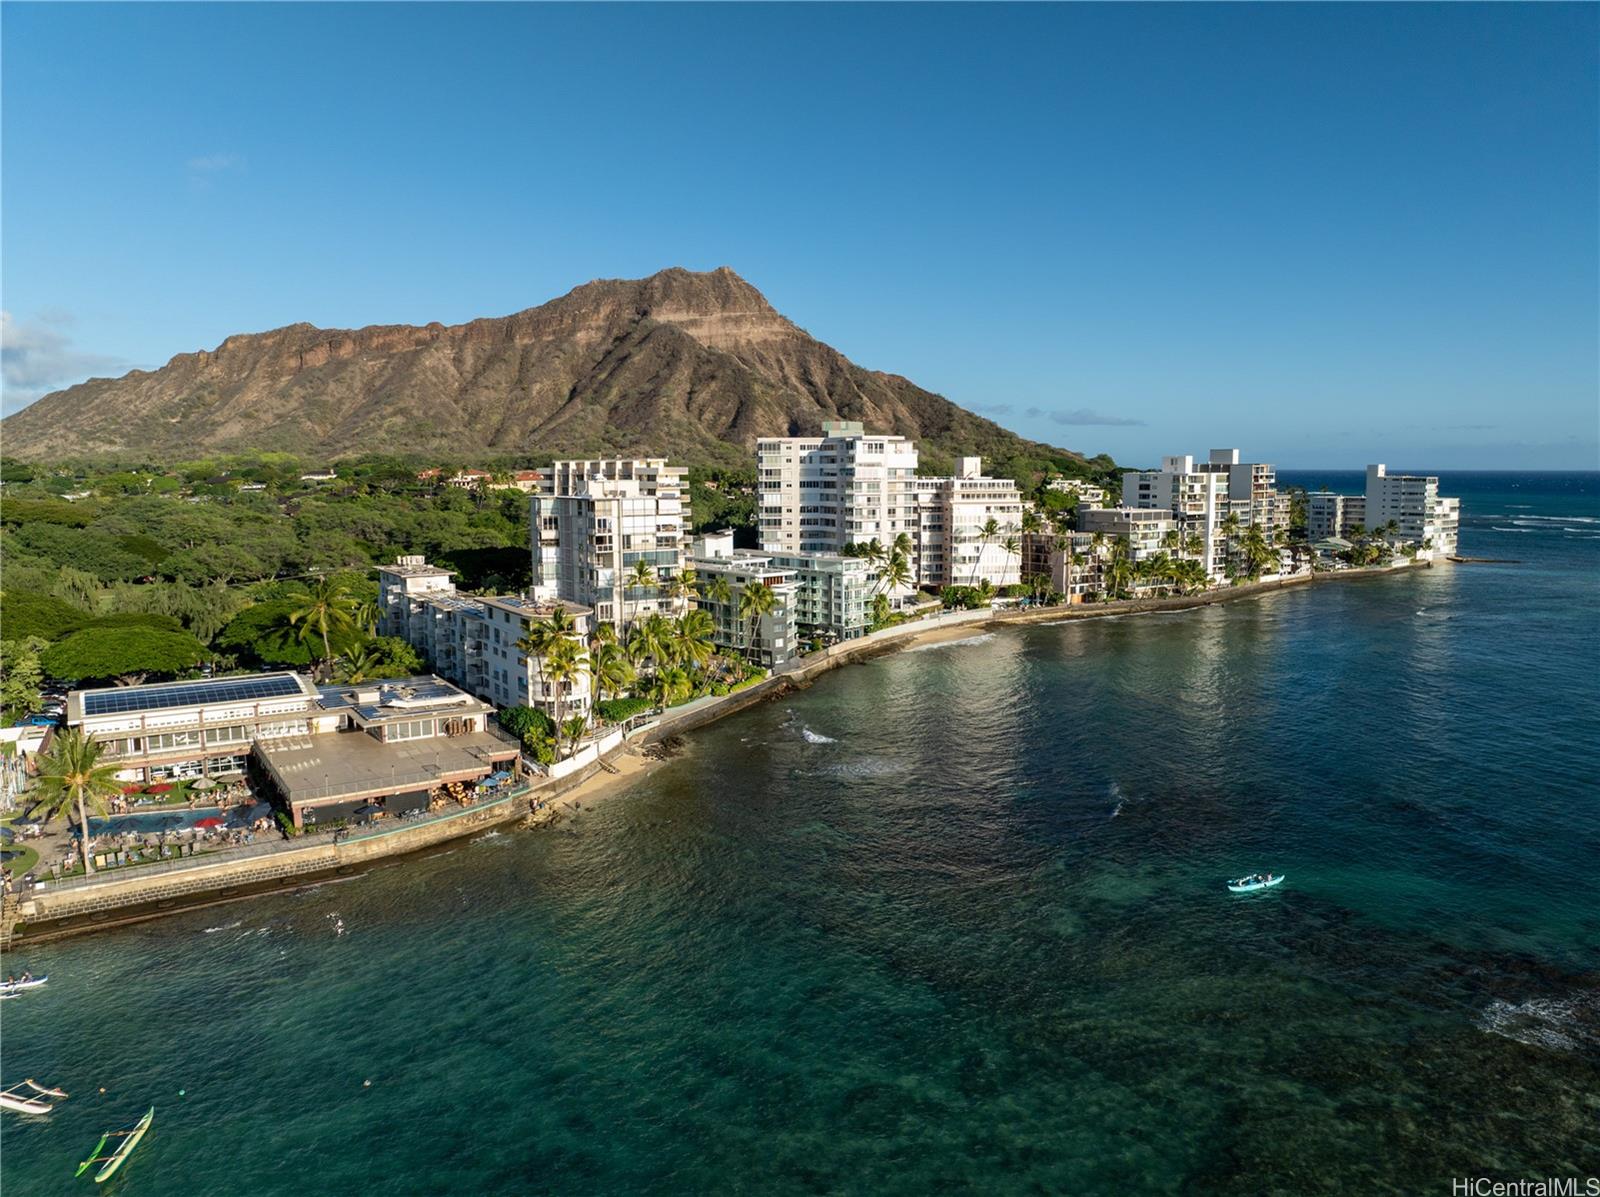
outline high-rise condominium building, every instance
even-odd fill
[[[983,476],[979,457],[962,457],[955,460],[955,476],[946,478],[918,478],[916,484],[918,515],[917,552],[919,584],[932,588],[953,585],[976,585],[985,579],[997,588],[1019,582],[1023,573],[1019,539],[1023,508],[1022,494],[1013,480]]]
[[[672,607],[667,583],[682,572],[688,516],[684,470],[659,458],[556,461],[540,492],[531,499],[532,570],[535,594],[593,608],[595,620],[627,626],[642,616]]]
[[[1332,537],[1342,537],[1352,532],[1357,525],[1365,527],[1365,497],[1341,495],[1325,492],[1309,492],[1306,497],[1307,515],[1307,539],[1313,543]]]
[[[1127,507],[1168,509],[1175,517],[1181,542],[1178,556],[1197,557],[1213,578],[1225,577],[1230,545],[1226,530],[1231,515],[1241,529],[1257,525],[1270,542],[1279,530],[1288,531],[1289,511],[1287,496],[1278,494],[1274,467],[1265,463],[1240,462],[1238,449],[1214,449],[1203,463],[1188,455],[1164,457],[1160,470],[1134,472],[1124,475],[1123,502]]]
[[[1384,464],[1369,464],[1366,471],[1365,524],[1370,531],[1383,531],[1394,523],[1393,537],[1416,545],[1424,553],[1437,558],[1456,554],[1459,525],[1459,499],[1439,496],[1437,476],[1389,474]]]
[[[760,438],[758,446],[760,548],[770,552],[840,552],[848,545],[876,541],[888,547],[904,532],[915,542],[917,534],[916,489],[917,448],[905,437],[866,433],[858,421],[825,421],[821,437]]]

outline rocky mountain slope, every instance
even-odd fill
[[[450,326],[377,326],[333,331],[302,323],[263,333],[231,336],[214,350],[178,355],[161,369],[90,381],[44,397],[0,426],[0,448],[9,457],[44,459],[92,456],[153,459],[218,451],[281,450],[321,459],[376,452],[437,455],[459,460],[513,454],[570,455],[649,450],[694,463],[747,462],[757,436],[816,432],[825,418],[859,419],[875,430],[912,435],[937,454],[980,453],[992,459],[1064,454],[1021,438],[896,375],[862,369],[779,314],[754,287],[727,268],[699,274],[674,267],[642,280],[598,280],[519,314]]]

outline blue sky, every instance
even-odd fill
[[[5,410],[91,373],[114,373],[298,319],[329,326],[463,320],[531,307],[593,277],[640,277],[666,266],[733,267],[795,321],[867,367],[895,371],[1030,436],[1136,463],[1226,443],[1289,467],[1357,466],[1378,458],[1407,467],[1595,468],[1600,417],[1598,7],[1573,5],[965,6],[23,5],[3,5]]]

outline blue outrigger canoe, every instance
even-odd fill
[[[1228,890],[1233,893],[1248,893],[1266,889],[1279,884],[1285,879],[1283,875],[1266,874],[1247,877],[1226,882]]]

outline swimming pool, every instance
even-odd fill
[[[274,814],[270,803],[258,802],[250,806],[236,806],[225,813],[221,808],[209,807],[155,810],[108,816],[94,816],[89,819],[90,836],[132,834],[156,834],[195,828],[202,820],[224,818],[224,826],[228,828],[244,828],[256,820]]]

